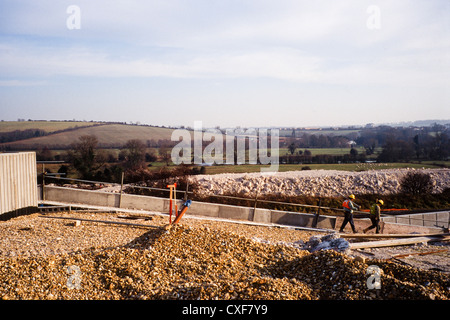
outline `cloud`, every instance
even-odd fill
[[[0,47],[0,69],[4,78],[48,78],[56,76],[107,78],[135,77],[142,78],[163,77],[170,78],[193,79],[208,78],[212,79],[229,78],[261,78],[274,79],[304,83],[316,83],[340,85],[368,85],[419,86],[424,87],[448,85],[448,73],[450,69],[450,61],[438,50],[415,52],[402,51],[395,54],[385,55],[342,57],[337,58],[321,55],[316,55],[293,48],[285,47],[273,47],[262,50],[241,50],[215,51],[203,50],[197,51],[181,50],[167,54],[159,54],[147,53],[130,58],[122,58],[119,52],[112,53],[99,49],[79,47],[67,48],[4,45]]]
[[[81,30],[68,31],[65,24],[67,3],[43,0],[38,2],[6,1],[2,4],[2,32],[4,36],[0,39],[0,70],[4,78],[68,76],[93,77],[250,78],[268,78],[311,83],[350,85],[411,85],[420,86],[445,85],[448,78],[450,38],[445,22],[449,14],[435,11],[440,8],[440,1],[416,4],[406,0],[377,2],[381,13],[381,29],[374,32],[366,27],[368,1],[362,1],[210,1],[114,1],[77,1],[81,11]]]
[[[0,80],[0,87],[17,87],[36,86],[40,86],[45,85],[48,83],[45,81],[28,81],[12,79],[13,80]]]

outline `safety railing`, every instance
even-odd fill
[[[448,229],[450,226],[450,212],[448,212],[448,220],[446,221],[442,220],[438,220],[438,215],[435,213],[431,213],[434,215],[434,219],[430,219],[426,216],[432,214],[426,213],[419,213],[414,215],[410,214],[402,215],[389,215],[394,218],[394,223],[399,223],[411,225],[426,226],[430,226],[446,228]]]
[[[207,197],[230,199],[253,202],[255,206],[259,203],[263,203],[283,205],[296,207],[315,208],[320,212],[320,210],[327,210],[344,211],[343,209],[339,208],[328,207],[319,205],[312,205],[287,202],[275,201],[271,200],[259,199],[258,196],[252,198],[248,197],[241,197],[225,195],[220,195],[208,194]],[[57,173],[56,174],[46,175],[44,181],[48,181],[48,179],[53,179],[61,181],[67,181],[83,183],[91,184],[95,184],[109,186],[120,186],[121,193],[124,189],[124,187],[130,187],[139,189],[157,191],[161,191],[169,193],[170,190],[167,188],[162,188],[132,185],[129,184],[125,185],[112,182],[97,181],[91,180],[87,180],[71,178],[59,177]],[[189,194],[193,195],[196,193],[188,190],[183,191],[178,191],[182,194]],[[354,211],[357,213],[366,214],[367,212]]]
[[[318,205],[301,204],[297,203],[261,199],[257,196],[252,198],[248,197],[243,197],[224,195],[207,194],[207,198],[219,198],[243,201],[246,201],[251,204],[256,209],[259,204],[271,204],[295,207],[312,209],[316,209],[314,213],[317,221],[321,211],[327,210],[339,212],[343,212],[345,209],[323,206],[320,203],[320,199]],[[130,187],[138,189],[149,190],[153,191],[166,192],[169,194],[170,190],[167,188],[162,188],[142,186],[126,184],[120,183],[78,179],[62,177],[57,174],[46,175],[44,172],[45,179],[43,179],[44,184],[48,179],[53,179],[59,181],[64,181],[80,183],[103,185],[104,186],[120,186],[120,194],[121,196],[125,187]],[[426,219],[423,213],[420,217],[412,217],[411,214],[401,215],[393,215],[384,213],[380,216],[394,218],[395,223],[401,220],[401,223],[405,223],[405,219],[408,219],[408,224],[412,225],[412,221],[422,221],[421,226],[426,226],[428,222],[434,222],[434,226],[448,228],[450,223],[450,212],[449,215],[449,221],[437,220],[437,214],[435,219]],[[357,214],[356,217],[368,217],[368,212],[362,211],[353,211]],[[186,199],[188,195],[195,195],[196,193],[188,190],[178,191],[185,196]],[[199,198],[194,201],[203,201]],[[44,194],[42,199],[45,199]],[[45,191],[43,187],[43,194]],[[421,225],[416,223],[415,225]]]

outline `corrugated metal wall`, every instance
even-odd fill
[[[0,153],[0,215],[10,212],[13,212],[23,208],[32,207],[37,207],[37,191],[36,168],[36,156],[35,152],[21,152],[17,153]]]

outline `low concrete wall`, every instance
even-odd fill
[[[124,194],[120,200],[120,194],[52,186],[45,186],[45,199],[51,201],[83,205],[88,205],[118,208],[132,209],[169,213],[169,199],[155,197]],[[186,215],[192,215],[237,220],[246,220],[261,223],[287,225],[301,227],[312,227],[314,219],[314,214],[280,211],[267,209],[236,206],[193,201]],[[389,217],[383,217],[382,226],[383,233],[439,232],[440,228],[435,228],[435,221],[445,221],[448,217],[449,212],[426,214],[425,220],[430,220],[429,225],[422,225],[421,215]],[[341,226],[343,217],[321,215],[318,220],[316,228],[336,230]],[[355,226],[359,232],[371,224],[370,219],[355,219]],[[182,206],[183,201],[177,200],[178,209]],[[410,221],[416,221],[419,223],[410,225]],[[351,230],[349,224],[345,230]]]
[[[169,212],[169,199],[149,196],[144,196],[123,194],[120,200],[120,194],[97,191],[51,186],[45,186],[45,200],[83,205],[92,205],[116,208],[120,207],[126,209],[138,209],[161,212]],[[236,206],[221,204],[198,202],[193,201],[189,209],[186,214],[236,220],[244,220],[262,223],[271,223],[303,227],[312,227],[314,215],[310,214],[280,211],[267,209]],[[334,229],[335,225],[336,217],[328,216],[320,216],[316,228]],[[178,200],[177,203],[179,209],[184,201]]]
[[[441,228],[430,227],[405,224],[387,222],[383,220],[380,223],[381,233],[386,234],[406,234],[415,232],[416,233],[437,233],[442,232]],[[354,219],[355,227],[358,233],[362,233],[364,229],[372,225],[371,221],[367,217],[362,219]],[[336,224],[336,229],[338,230],[342,224],[344,217],[337,217]],[[347,232],[351,232],[351,227],[349,223],[348,223],[343,231]],[[375,229],[371,229],[368,234],[375,233]]]
[[[382,217],[383,221],[393,223],[407,224],[409,225],[429,227],[440,227],[449,228],[450,215],[450,211],[445,211],[441,212],[432,212],[428,213],[416,214],[401,215],[389,217]]]

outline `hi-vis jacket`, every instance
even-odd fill
[[[358,208],[351,200],[347,199],[343,202],[343,204],[342,205],[345,211],[352,212],[354,211],[352,210],[357,210]]]
[[[381,211],[380,206],[377,204],[373,204],[370,209],[371,217],[373,217],[378,220],[380,219],[380,215]]]

